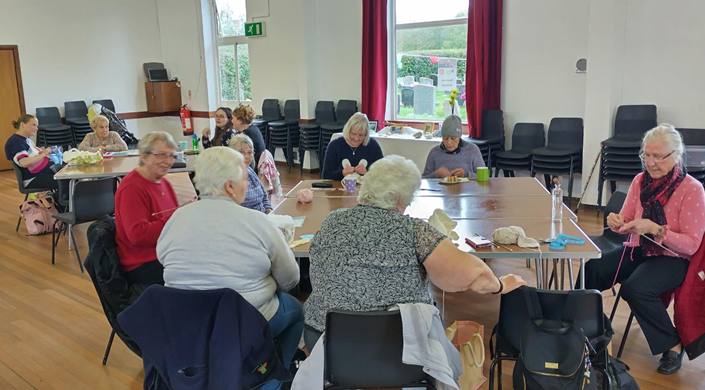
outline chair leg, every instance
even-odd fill
[[[107,361],[115,335],[116,334],[115,330],[112,330],[104,355],[102,362],[102,365],[105,366],[107,362]]]
[[[21,210],[20,212],[16,228],[16,230],[14,231],[18,232],[19,228],[22,218]],[[23,203],[27,201],[29,194],[25,194],[25,198]]]
[[[604,183],[604,175],[602,166],[600,166],[600,169],[598,183],[598,187],[597,208],[597,216],[599,217],[600,213],[602,210],[602,199]]]
[[[549,193],[552,189],[552,183],[551,178],[549,174],[544,174],[544,178],[546,187],[549,191]]]
[[[54,220],[53,224],[52,233],[52,265],[56,264],[55,263],[55,254],[56,242],[57,240],[55,239],[56,233],[56,228],[57,220]],[[60,234],[59,232],[59,236],[60,238]]]
[[[502,360],[499,360],[497,368],[498,380],[498,390],[501,390],[502,388],[502,379],[501,381],[502,375]]]
[[[78,248],[76,242],[75,235],[73,231],[73,226],[69,226],[70,234],[73,244],[76,253],[77,261],[78,261],[81,272],[82,273],[84,273],[84,269],[82,264],[81,259]]]
[[[620,361],[625,347],[628,336],[634,317],[633,311],[629,317],[620,346],[618,351],[617,358]]]
[[[615,303],[613,307],[609,318],[611,322],[612,321],[613,321],[616,314],[617,308],[621,298],[621,288],[620,291],[616,294],[616,298]]]
[[[612,195],[615,191],[616,193],[616,181],[612,180],[610,180],[610,187],[611,193]]]
[[[494,177],[497,178],[499,174],[499,169],[500,171],[499,167],[495,167],[495,170]],[[491,169],[490,170],[491,172]]]
[[[573,179],[573,172],[574,174],[573,167],[573,158],[571,155],[571,159],[569,171],[569,179],[568,200],[568,207],[571,208],[572,203],[572,199]]]

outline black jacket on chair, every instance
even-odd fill
[[[139,356],[141,356],[140,348],[125,332],[119,325],[117,318],[120,313],[134,303],[139,297],[142,291],[140,287],[131,284],[122,276],[115,237],[115,221],[113,217],[105,215],[90,225],[87,232],[89,247],[89,253],[84,262],[85,268],[91,278],[108,321],[116,333],[131,350]]]
[[[146,369],[154,368],[170,389],[252,389],[269,380],[277,379],[283,382],[291,381],[291,375],[278,358],[268,321],[248,302],[232,289],[207,290],[201,291],[176,289],[153,285],[148,288],[136,302],[119,316],[120,323],[127,332],[141,347]],[[145,380],[155,375],[145,372]]]

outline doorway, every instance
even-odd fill
[[[8,170],[12,169],[10,162],[6,158],[4,151],[4,147],[7,140],[15,131],[11,124],[20,116],[25,113],[25,104],[22,83],[18,50],[17,45],[0,45],[0,145],[2,145],[0,160],[0,170]]]

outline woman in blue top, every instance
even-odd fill
[[[13,127],[17,130],[7,141],[5,145],[6,158],[11,161],[19,167],[22,174],[23,183],[26,188],[45,188],[58,189],[58,184],[54,177],[55,171],[51,169],[53,162],[47,157],[51,152],[51,148],[46,148],[42,149],[36,146],[31,138],[35,136],[38,130],[38,120],[32,115],[26,114],[19,117],[17,121],[13,121]]]
[[[370,130],[368,118],[365,114],[357,112],[348,121],[344,127],[343,132],[343,137],[338,138],[330,142],[326,150],[322,176],[324,179],[341,180],[346,176],[355,173],[360,175],[364,175],[374,162],[384,157],[380,146],[375,139],[370,139]],[[343,168],[343,160],[347,159],[351,164]],[[363,159],[367,161],[366,165],[360,163]]]
[[[252,140],[246,134],[238,134],[230,140],[230,147],[243,155],[247,169],[247,179],[248,185],[245,199],[241,204],[241,206],[268,214],[272,211],[272,206],[267,193],[254,170],[254,148]]]

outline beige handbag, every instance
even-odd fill
[[[459,379],[460,390],[477,390],[487,379],[483,373],[483,366],[485,358],[485,352],[483,340],[484,326],[472,321],[455,321],[451,326],[446,329],[446,336],[456,347],[459,350],[463,369],[463,373]]]

